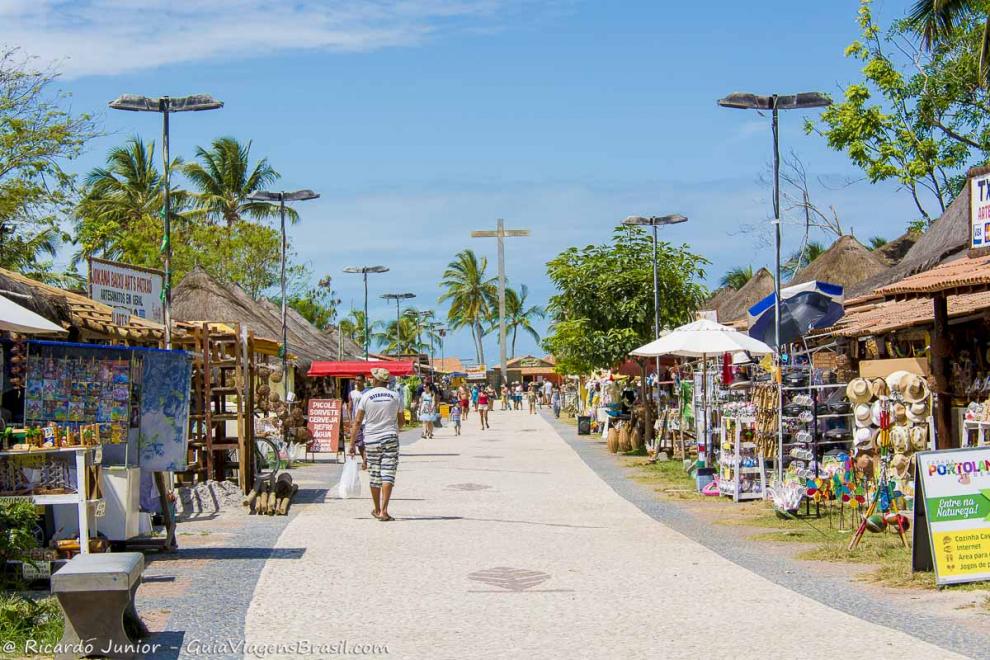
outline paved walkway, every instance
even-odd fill
[[[422,441],[403,452],[392,514],[399,520],[385,524],[371,518],[368,498],[304,505],[282,534],[277,545],[284,558],[268,561],[256,586],[245,629],[248,644],[350,644],[385,644],[393,658],[525,657],[596,658],[735,657],[757,653],[766,658],[848,653],[850,648],[867,649],[871,657],[959,657],[900,632],[853,617],[756,575],[645,515],[602,481],[541,417],[515,412],[493,414],[493,429],[481,432],[473,415],[460,439],[444,428],[433,441]]]

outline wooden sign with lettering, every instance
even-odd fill
[[[310,399],[308,407],[308,421],[307,425],[311,435],[311,439],[307,446],[307,451],[311,453],[330,452],[335,453],[339,451],[342,401],[338,399]]]

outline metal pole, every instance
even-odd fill
[[[774,284],[775,296],[774,309],[775,347],[778,357],[778,373],[780,377],[778,385],[778,443],[777,464],[778,482],[783,483],[783,425],[782,416],[783,388],[782,374],[783,362],[781,358],[781,231],[780,204],[780,171],[778,110],[776,94],[772,98],[773,107],[772,116],[774,188],[773,206],[775,230],[775,271]]]
[[[365,360],[369,360],[369,330],[368,307],[368,273],[366,269],[363,273],[364,283],[364,346]]]
[[[659,339],[659,303],[658,280],[658,267],[657,263],[658,255],[658,228],[656,224],[652,224],[653,234],[653,278],[655,339]],[[658,379],[660,369],[659,356],[655,358],[656,375]]]
[[[160,107],[163,117],[163,173],[164,192],[163,205],[164,209],[163,228],[164,253],[163,257],[164,267],[164,290],[163,311],[165,348],[170,350],[172,345],[171,320],[171,243],[170,176],[169,139],[169,97],[163,97],[160,101]]]
[[[283,401],[287,402],[288,388],[288,365],[287,358],[288,354],[287,339],[287,313],[286,290],[286,267],[287,245],[285,222],[285,192],[279,192],[280,206],[281,253],[280,275],[281,295],[282,353],[283,393]]]
[[[504,248],[504,220],[500,217],[497,221],[498,263],[499,303],[499,344],[500,362],[501,384],[507,384],[506,332],[505,317],[505,271]]]
[[[396,354],[399,355],[399,349],[401,341],[400,326],[400,301],[398,297],[396,299]]]

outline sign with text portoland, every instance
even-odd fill
[[[164,323],[162,296],[164,272],[90,257],[89,264],[89,291],[91,299],[115,308],[115,319],[127,314],[159,323]]]
[[[929,565],[934,568],[938,585],[990,580],[990,447],[923,452],[917,454],[917,483],[915,509],[915,568],[918,569],[919,543],[926,543],[920,532],[923,526],[927,531],[927,547],[931,554]]]
[[[971,248],[977,248],[990,246],[990,175],[974,176],[970,182],[971,190]]]
[[[308,453],[339,452],[342,401],[338,399],[310,399],[308,406],[308,428],[311,435],[311,439],[307,446]]]

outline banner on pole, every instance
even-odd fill
[[[164,323],[164,314],[162,296],[164,275],[162,271],[148,269],[90,257],[89,262],[89,291],[91,299],[115,308],[114,322],[118,324],[125,314],[135,316],[159,323]]]

